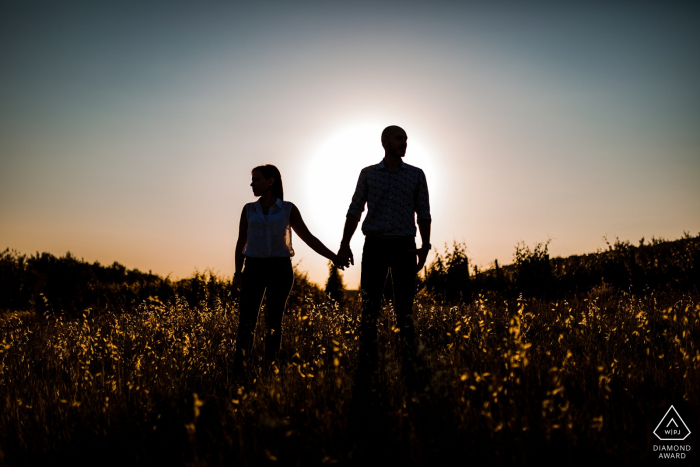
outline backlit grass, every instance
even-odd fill
[[[127,462],[202,465],[256,465],[261,463],[354,465],[369,459],[427,465],[458,457],[478,463],[512,463],[579,464],[585,460],[612,459],[627,463],[653,458],[654,427],[672,403],[687,422],[700,419],[700,299],[695,293],[652,293],[638,297],[601,286],[589,293],[560,301],[502,299],[499,295],[481,296],[472,303],[446,303],[422,291],[417,298],[414,315],[433,382],[430,400],[413,405],[400,378],[397,330],[390,303],[386,305],[379,324],[382,353],[381,405],[366,422],[371,440],[351,427],[352,411],[350,385],[356,360],[359,305],[353,302],[340,309],[330,303],[315,303],[311,298],[287,310],[284,322],[283,348],[294,357],[278,371],[264,372],[256,368],[249,381],[235,382],[231,373],[238,316],[236,305],[193,306],[180,299],[168,305],[150,298],[133,313],[104,312],[75,319],[22,313],[5,314],[0,325],[0,449],[6,464],[19,465],[63,457],[76,461]],[[366,443],[385,452],[369,455]]]

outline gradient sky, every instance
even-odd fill
[[[345,216],[360,169],[381,160],[380,130],[391,123],[402,126],[409,136],[406,162],[425,169],[431,194],[434,247],[463,241],[476,264],[509,263],[519,240],[531,245],[551,239],[552,256],[588,253],[605,246],[603,236],[636,242],[642,237],[679,238],[683,232],[700,233],[700,8],[698,2],[250,2],[40,2],[28,0],[0,2],[0,245],[26,253],[47,251],[60,256],[68,251],[87,261],[114,262],[179,279],[207,268],[231,276],[240,213],[244,204],[254,200],[249,186],[251,167],[270,162],[282,170],[286,199],[296,203],[312,232],[334,251],[338,248]],[[327,278],[327,263],[295,237],[296,262],[318,284]],[[357,287],[363,237],[358,229],[352,244],[357,264],[344,274],[347,285]]]

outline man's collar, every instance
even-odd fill
[[[385,163],[383,158],[379,163],[378,168],[382,169],[386,169],[390,171],[392,171],[386,167]],[[403,161],[404,160],[401,160],[399,166],[395,169],[398,170],[404,168],[405,164]]]

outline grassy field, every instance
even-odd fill
[[[352,410],[350,387],[356,358],[359,303],[350,302],[341,308],[309,298],[286,310],[283,345],[295,357],[278,372],[258,373],[248,382],[236,385],[231,374],[237,324],[237,304],[190,305],[181,299],[166,304],[151,298],[129,313],[101,312],[76,318],[30,313],[5,313],[0,324],[0,465],[28,465],[65,460],[75,464],[264,465],[364,465],[375,464],[432,465],[581,465],[604,460],[628,465],[655,459],[653,430],[672,403],[694,433],[700,416],[700,296],[694,292],[647,291],[644,295],[633,295],[603,285],[563,300],[505,298],[495,293],[477,297],[471,303],[447,302],[424,291],[417,297],[414,315],[432,377],[431,397],[416,404],[408,398],[398,370],[397,332],[390,303],[385,306],[379,327],[382,346],[382,377],[379,400],[370,415],[357,416]],[[686,442],[700,450],[692,435]]]

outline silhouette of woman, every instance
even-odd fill
[[[250,364],[249,359],[253,343],[253,336],[262,299],[266,295],[266,328],[264,336],[266,369],[279,359],[282,319],[287,300],[293,284],[294,276],[291,261],[293,254],[291,229],[316,252],[337,264],[337,255],[331,251],[308,230],[297,207],[292,203],[283,200],[283,186],[280,171],[273,165],[269,164],[253,168],[251,173],[253,194],[259,198],[256,202],[245,204],[241,214],[238,238],[235,251],[235,262],[234,287],[241,290],[239,323],[234,366],[235,373],[239,378],[246,372],[245,367]]]

